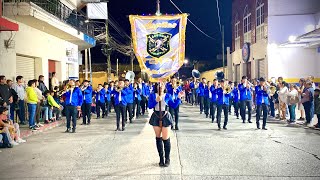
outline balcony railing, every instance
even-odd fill
[[[79,31],[80,31],[92,37],[94,37],[94,29],[100,28],[95,25],[96,24],[90,23],[85,23],[86,17],[87,16],[83,14],[71,9],[64,4],[59,1],[61,0],[4,0],[5,3],[18,3],[22,2],[27,3],[33,3],[54,16],[64,23],[68,24]]]

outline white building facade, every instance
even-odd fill
[[[9,79],[14,79],[18,75],[23,75],[25,80],[38,79],[38,75],[44,75],[46,84],[48,85],[48,80],[51,73],[56,72],[57,78],[61,81],[71,78],[78,78],[79,74],[79,63],[82,59],[79,51],[95,46],[95,41],[93,37],[93,30],[88,25],[84,23],[85,17],[76,12],[76,9],[79,4],[78,0],[57,0],[53,1],[27,0],[16,1],[8,0],[4,0],[3,13],[4,18],[18,24],[20,29],[16,32],[0,31],[0,74],[4,75]]]
[[[233,5],[233,44],[231,56],[228,60],[232,62],[228,67],[232,75],[229,79],[239,82],[242,76],[246,74],[250,79],[264,77],[269,79],[272,77],[283,77],[287,82],[294,83],[298,83],[300,78],[311,75],[315,77],[316,82],[320,82],[320,73],[319,69],[320,65],[320,2],[316,0],[233,0],[232,7]],[[248,57],[245,57],[246,53],[248,53]]]

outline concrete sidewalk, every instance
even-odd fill
[[[63,117],[63,120],[56,121],[49,124],[43,124],[43,127],[40,127],[39,130],[35,131],[30,130],[28,126],[29,125],[26,125],[20,126],[20,137],[23,139],[33,135],[38,134],[43,132],[65,124],[65,120]]]

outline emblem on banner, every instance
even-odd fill
[[[159,58],[164,55],[170,51],[170,42],[172,35],[168,33],[156,33],[152,34],[148,34],[147,37],[147,50],[148,54],[154,57]]]

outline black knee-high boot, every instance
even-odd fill
[[[158,138],[157,136],[156,140],[156,144],[160,159],[159,166],[164,166],[164,162],[163,151],[163,145],[162,138]]]
[[[165,165],[167,168],[170,164],[170,155],[171,147],[170,138],[166,140],[163,140],[165,153]]]

